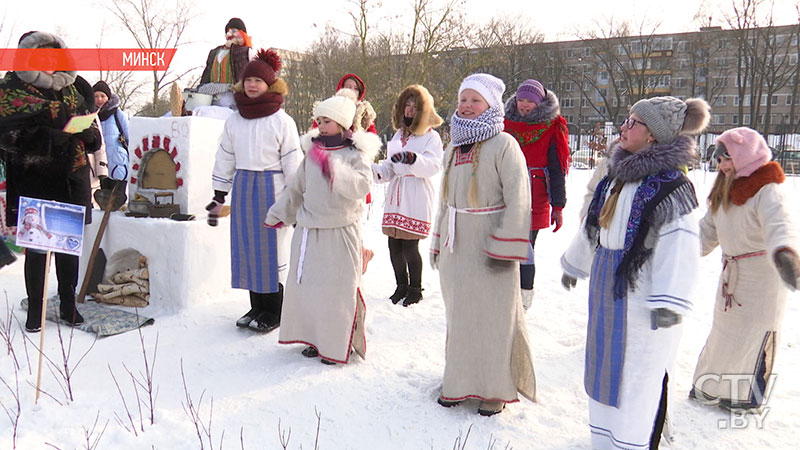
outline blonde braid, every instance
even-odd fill
[[[470,179],[470,183],[468,193],[468,204],[472,207],[477,207],[478,205],[477,195],[478,189],[477,182],[477,178],[476,174],[479,162],[480,151],[482,146],[483,141],[482,141],[475,144],[473,160],[472,165],[472,170]]]
[[[451,167],[455,153],[460,150],[456,147],[452,147],[452,151],[445,167],[444,173],[442,179],[441,193],[442,203],[446,204],[448,195],[448,178]]]
[[[625,183],[619,180],[617,180],[609,196],[605,201],[598,217],[598,223],[601,228],[608,229],[613,217],[618,199],[621,191]]]

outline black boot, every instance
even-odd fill
[[[394,293],[389,297],[393,304],[396,304],[405,298],[408,292],[408,285],[398,285]]]
[[[42,327],[41,312],[42,314],[44,272],[46,260],[46,255],[29,250],[25,252],[24,268],[26,291],[28,299],[28,306],[26,323],[25,328],[27,332],[39,332]]]
[[[262,298],[263,311],[250,323],[249,327],[256,331],[266,333],[273,331],[280,326],[282,308],[283,294],[283,285],[279,283],[279,288],[278,292],[263,294],[259,294]]]
[[[260,299],[259,294],[251,291],[249,292],[251,309],[247,313],[241,317],[236,321],[236,327],[247,328],[252,321],[260,314],[263,309]]]
[[[6,245],[4,241],[0,241],[0,268],[1,268],[14,262],[18,259],[16,257],[13,253]]]
[[[67,296],[62,296],[60,299],[60,318],[72,327],[84,324],[84,319],[77,309],[76,306],[74,292],[71,297]]]
[[[39,332],[41,329],[41,321],[42,303],[42,299],[34,300],[28,297],[28,306],[26,322],[25,327],[26,331],[32,333]]]
[[[403,303],[403,306],[406,307],[410,305],[418,303],[423,297],[421,292],[423,288],[417,287],[409,287],[408,292]]]
[[[76,295],[75,291],[78,275],[78,257],[73,255],[61,254],[57,253],[55,256],[56,268],[56,273],[58,281],[58,294],[60,301],[60,318],[71,326],[78,326],[84,323],[84,319],[78,311],[76,307]]]

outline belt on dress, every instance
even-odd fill
[[[499,213],[505,209],[505,205],[502,204],[493,206],[478,208],[457,208],[451,205],[448,205],[448,236],[444,243],[444,247],[449,249],[452,253],[454,249],[456,213],[463,213],[477,215],[483,215]]]
[[[727,311],[730,306],[734,303],[741,307],[741,305],[735,299],[731,286],[735,286],[738,279],[738,264],[736,264],[739,260],[754,257],[767,255],[765,250],[759,251],[733,256],[723,254],[723,274],[724,280],[722,286],[722,294],[725,299],[725,304],[724,311]]]

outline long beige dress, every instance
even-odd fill
[[[272,225],[282,221],[286,225],[297,225],[292,238],[292,250],[283,306],[279,339],[282,344],[301,343],[315,347],[321,357],[334,362],[345,363],[349,361],[351,347],[363,358],[366,352],[364,329],[365,305],[360,292],[362,260],[362,245],[360,220],[372,179],[371,161],[374,154],[380,146],[379,137],[357,131],[353,138],[356,145],[328,149],[332,175],[331,181],[324,177],[319,166],[307,158],[303,160],[295,176],[288,181],[288,187],[269,210],[265,223]],[[307,134],[301,141],[301,147],[306,151],[311,144]]]
[[[476,146],[466,155],[449,146],[445,154],[445,164],[450,161],[447,198],[441,199],[430,251],[439,254],[439,273],[447,320],[446,359],[441,398],[454,401],[472,398],[490,401],[518,402],[517,392],[535,402],[535,378],[528,335],[521,305],[518,262],[527,258],[530,217],[530,188],[523,155],[514,139],[507,133],[502,132],[481,143],[476,176],[478,184],[477,205],[469,205],[468,194]],[[488,263],[490,257],[512,262],[502,269],[492,268]],[[457,152],[451,162],[450,154]]]
[[[762,403],[764,391],[771,375],[786,303],[786,289],[772,260],[775,250],[784,246],[797,249],[797,231],[790,218],[788,210],[789,204],[783,195],[779,184],[771,183],[764,186],[741,206],[731,205],[726,212],[722,206],[713,214],[709,211],[700,222],[703,255],[710,253],[717,245],[721,246],[725,258],[716,296],[712,329],[698,362],[694,375],[694,392],[696,396],[704,395],[707,400],[735,406],[756,407]]]

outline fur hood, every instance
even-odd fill
[[[516,95],[512,97],[506,102],[505,109],[505,118],[511,121],[529,123],[539,123],[549,121],[554,119],[560,115],[560,106],[557,96],[552,92],[547,90],[545,99],[534,108],[529,114],[522,116],[518,111],[516,105]]]
[[[360,101],[356,103],[356,114],[353,123],[352,131],[365,131],[370,128],[377,116],[375,111],[369,101]]]
[[[610,150],[609,177],[628,182],[640,180],[647,176],[664,170],[675,169],[684,170],[696,157],[696,144],[695,139],[687,135],[681,135],[669,144],[660,144],[656,143],[635,153],[631,153],[621,148],[618,141]]]
[[[74,83],[76,76],[76,71],[57,71],[51,75],[41,71],[16,71],[17,76],[23,81],[33,85],[38,88],[58,91]],[[38,31],[34,31],[25,34],[20,40],[17,48],[24,49],[33,49],[45,47],[62,48],[67,48],[63,40],[56,36],[50,33]]]
[[[380,151],[383,144],[377,135],[363,131],[354,131],[351,138],[354,147],[361,152],[369,163],[373,162],[375,158]],[[307,133],[300,137],[300,147],[305,155],[312,147],[313,145],[312,139],[319,136],[319,128],[313,128]]]
[[[359,87],[359,91],[358,100],[359,102],[363,100],[366,94],[366,86],[363,80],[358,76],[352,73],[350,73],[345,75],[341,78],[337,84],[336,90],[338,91],[344,87],[344,82],[348,79],[353,79]]]
[[[416,102],[416,114],[409,129],[411,133],[417,136],[421,136],[428,132],[429,129],[439,127],[444,121],[435,111],[433,98],[427,89],[422,85],[417,84],[406,87],[400,94],[394,105],[392,117],[392,124],[394,129],[397,130],[404,127],[403,121],[405,104],[412,96]]]

